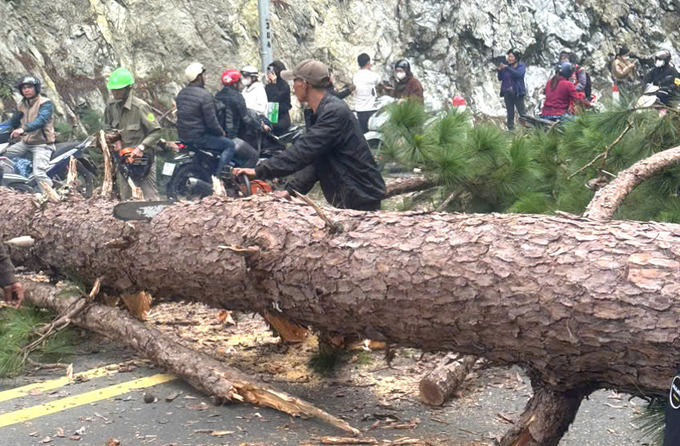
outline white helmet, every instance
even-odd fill
[[[205,71],[204,66],[200,63],[191,63],[185,70],[185,78],[187,82],[191,82],[195,81],[197,77]]]
[[[258,76],[258,71],[256,67],[249,65],[248,66],[244,66],[241,70],[242,75],[246,77]]]

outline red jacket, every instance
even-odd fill
[[[576,91],[575,85],[567,79],[561,77],[554,91],[551,87],[551,80],[548,81],[545,88],[545,100],[541,115],[552,116],[559,116],[567,113],[574,102],[581,102],[587,105],[584,93]]]

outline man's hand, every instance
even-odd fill
[[[264,124],[262,124],[262,127],[264,131],[269,132],[272,130],[268,125]]]
[[[254,169],[250,168],[233,168],[232,171],[232,175],[235,177],[240,175],[243,174],[250,179],[254,179],[256,178],[256,174]]]
[[[11,134],[11,138],[13,139],[17,138],[21,135],[25,133],[25,132],[23,128],[16,128]]]
[[[141,157],[143,156],[143,152],[140,147],[135,147],[131,155],[136,158]]]
[[[291,197],[288,191],[282,190],[284,191],[277,191],[273,193],[274,196],[278,198],[281,198],[289,200],[291,199]]]
[[[25,292],[23,285],[19,281],[4,287],[4,298],[7,303],[11,306],[18,309],[21,305],[24,298]]]
[[[356,89],[356,85],[354,84],[350,84],[349,87],[348,87],[351,92],[354,92]]]

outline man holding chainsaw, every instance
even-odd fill
[[[114,143],[119,154],[121,163],[126,163],[118,167],[117,178],[121,199],[126,200],[130,198],[132,194],[128,178],[141,190],[146,200],[158,200],[158,195],[156,181],[156,167],[154,149],[161,136],[161,128],[148,104],[135,96],[132,88],[134,81],[132,73],[124,68],[118,68],[111,74],[106,88],[111,91],[112,97],[105,111],[104,122],[106,130],[116,130],[121,134],[119,138],[110,134],[107,140]]]

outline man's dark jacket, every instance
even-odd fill
[[[318,180],[325,197],[334,207],[364,210],[377,209],[385,194],[385,184],[366,142],[355,116],[343,101],[326,92],[314,115],[314,121],[303,136],[292,146],[269,160],[263,162],[255,169],[257,178],[268,179],[285,176],[298,172],[285,189],[307,194]]]
[[[244,120],[247,115],[247,108],[245,100],[241,93],[232,86],[226,86],[216,94],[215,99],[223,103],[225,107],[224,114],[224,122],[220,123],[227,134],[227,137],[232,139],[239,136],[244,125]]]
[[[197,141],[207,134],[221,136],[223,131],[217,119],[215,102],[213,97],[204,87],[197,84],[189,84],[180,91],[176,99],[177,113],[177,127],[179,139],[183,141]]]

